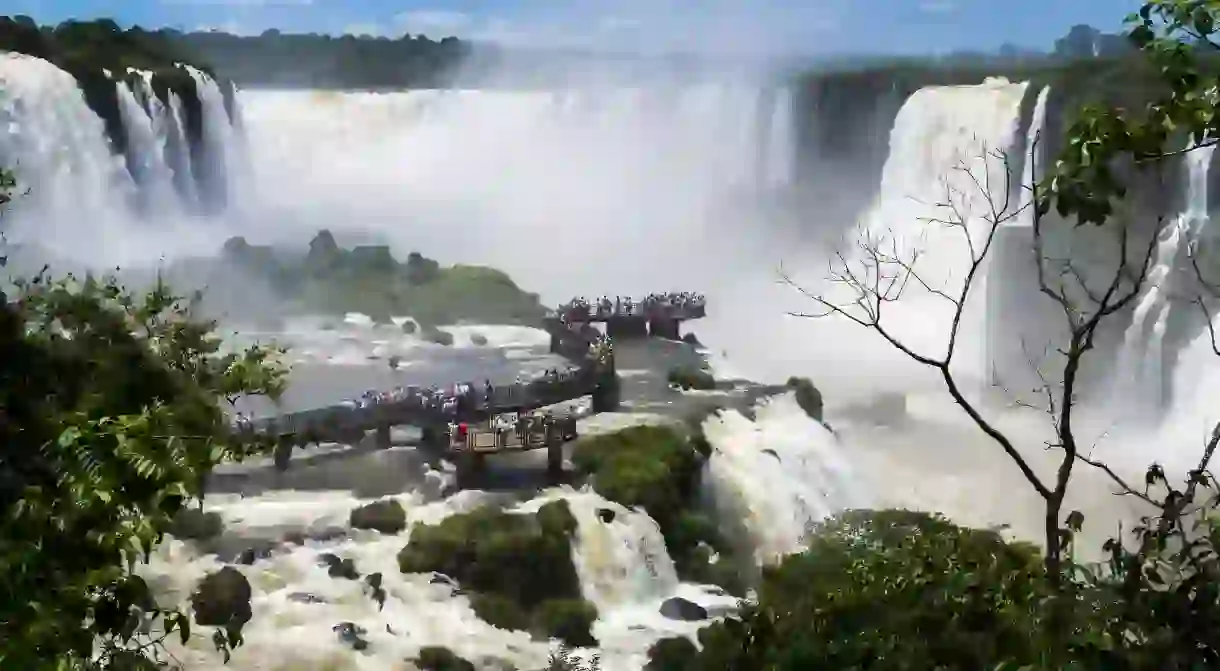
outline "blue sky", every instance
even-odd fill
[[[272,27],[288,32],[355,32],[396,36],[406,32],[438,37],[450,34],[514,44],[570,45],[788,51],[816,54],[851,52],[924,53],[969,49],[992,50],[1003,42],[1043,49],[1075,23],[1087,23],[1109,31],[1118,29],[1123,16],[1139,6],[1135,0],[94,0],[5,0],[7,14],[28,14],[47,24],[70,18],[112,17],[125,26],[136,23],[149,27],[171,26],[181,29],[217,28],[253,34]]]

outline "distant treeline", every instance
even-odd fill
[[[423,35],[405,35],[396,39],[350,35],[286,34],[271,29],[257,36],[240,36],[219,32],[196,32],[186,33],[170,30],[157,31],[178,48],[213,67],[217,73],[244,86],[308,87],[315,88],[430,88],[448,85],[460,68],[471,56],[471,45],[452,36],[436,40]]]
[[[8,21],[7,39],[0,39],[0,47],[36,54],[46,49],[34,43],[55,40],[57,53],[94,55],[100,51],[122,53],[125,59],[173,58],[197,64],[245,87],[285,87],[347,89],[390,89],[488,85],[494,82],[514,86],[573,84],[572,73],[635,79],[669,73],[676,75],[703,70],[723,70],[734,62],[680,54],[646,57],[569,49],[507,48],[450,37],[434,39],[424,35],[406,35],[396,38],[346,35],[288,34],[270,29],[257,36],[242,36],[219,32],[185,32],[169,29],[148,30],[138,26],[123,31],[112,21],[66,22],[55,27],[37,27],[29,17],[17,16]],[[1112,57],[1130,52],[1131,47],[1122,36],[1105,34],[1090,26],[1076,25],[1056,43],[1051,53],[1003,45],[991,53],[962,52],[938,57],[881,58],[864,56],[792,60],[782,70],[786,72],[831,72],[891,69],[895,67],[998,68]]]

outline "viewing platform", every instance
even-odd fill
[[[591,323],[606,323],[606,335],[612,338],[637,338],[654,337],[676,340],[681,339],[680,326],[682,322],[706,317],[706,299],[699,293],[675,293],[653,294],[634,302],[630,297],[605,297],[595,300],[578,298],[558,307],[550,318],[573,327],[579,333],[591,335],[590,330],[595,331]],[[553,338],[552,351],[558,352],[556,343]]]
[[[549,419],[535,413],[538,409],[591,395],[594,412],[614,411],[618,404],[618,384],[612,347],[598,334],[592,338],[557,320],[548,320],[543,326],[563,345],[557,352],[577,365],[527,382],[502,385],[459,383],[446,390],[406,387],[384,392],[368,392],[359,400],[351,400],[324,407],[253,420],[239,420],[233,424],[233,432],[277,440],[276,464],[281,470],[287,468],[294,448],[319,443],[357,444],[370,432],[374,432],[377,448],[390,448],[392,427],[405,425],[419,428],[423,434],[423,448],[433,452],[473,456],[476,462],[489,453],[548,448],[556,465],[562,443],[575,437],[575,422],[561,415]],[[464,434],[462,441],[452,434],[460,426]]]

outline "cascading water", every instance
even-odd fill
[[[172,171],[166,161],[166,129],[161,118],[152,110],[146,110],[126,82],[117,82],[119,109],[127,136],[128,165],[136,182],[140,187],[139,192],[143,199],[142,211],[159,213],[172,212],[179,206]]]
[[[883,277],[903,274],[902,265],[909,266],[918,277],[902,284],[900,300],[892,300],[899,283],[888,289],[884,278],[880,285],[887,296],[880,318],[882,326],[920,354],[937,358],[945,355],[956,306],[937,293],[956,299],[992,231],[991,208],[1007,202],[1008,166],[1000,154],[1009,147],[1020,126],[1020,106],[1028,84],[991,79],[979,86],[925,87],[908,98],[900,110],[890,135],[890,150],[883,169],[881,187],[874,205],[850,235],[869,249],[855,249],[847,267],[869,287],[879,271]],[[985,275],[974,276],[956,343],[954,362],[980,379],[984,370],[983,350]],[[836,283],[828,287],[830,299],[837,304],[848,305],[858,298],[853,287]]]
[[[1174,307],[1174,292],[1181,272],[1185,272],[1183,256],[1192,241],[1202,234],[1209,222],[1208,201],[1208,172],[1215,145],[1207,145],[1187,152],[1188,181],[1186,187],[1186,204],[1184,210],[1159,232],[1159,237],[1143,289],[1137,300],[1131,323],[1125,334],[1115,380],[1115,412],[1119,416],[1145,421],[1158,419],[1164,411],[1165,401],[1163,373],[1166,353],[1163,348],[1165,331]]]
[[[738,539],[753,549],[759,562],[772,563],[790,553],[800,550],[812,525],[843,509],[863,506],[866,498],[836,438],[826,427],[807,416],[790,393],[761,403],[753,421],[733,410],[705,420],[703,430],[714,451],[706,465],[704,484],[711,500],[723,520],[741,520],[745,537]]]
[[[134,89],[125,82],[116,82],[118,113],[126,135],[127,160],[114,154],[102,119],[90,108],[75,78],[45,60],[12,53],[0,53],[0,109],[4,122],[0,135],[0,155],[29,194],[12,203],[12,217],[4,223],[10,242],[36,244],[56,263],[84,262],[103,267],[150,261],[166,254],[213,249],[217,246],[216,233],[183,218],[184,211],[193,210],[196,200],[182,101],[170,94],[168,108],[153,94],[149,73],[140,73]],[[218,129],[229,124],[215,81],[196,72],[204,100],[203,122],[214,127],[212,149],[203,148],[204,159],[234,142],[233,133]]]
[[[0,153],[11,165],[20,184],[30,193],[16,202],[10,237],[20,242],[25,232],[37,232],[37,240],[46,244],[72,240],[83,233],[81,222],[89,222],[88,228],[97,233],[89,245],[97,252],[114,252],[126,242],[116,230],[130,218],[129,199],[136,192],[134,184],[120,157],[113,155],[102,120],[89,108],[75,78],[47,61],[13,53],[0,53],[0,106],[5,132],[0,133]]]

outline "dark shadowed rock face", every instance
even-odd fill
[[[252,589],[246,577],[234,567],[227,566],[204,577],[199,583],[191,601],[197,623],[206,626],[239,626],[249,622],[252,616],[251,604]]]
[[[670,619],[686,621],[697,621],[707,619],[708,615],[707,611],[703,607],[688,600],[678,597],[672,597],[664,601],[660,608],[661,615]]]

